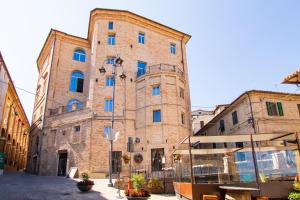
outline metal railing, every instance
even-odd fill
[[[162,63],[160,64],[149,66],[145,69],[138,69],[137,76],[138,78],[146,74],[152,74],[164,72],[172,72],[177,74],[182,77],[184,77],[184,73],[179,67],[175,65],[163,64]]]

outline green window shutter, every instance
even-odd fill
[[[283,111],[282,104],[281,102],[277,102],[277,105],[279,116],[283,116],[284,115]]]
[[[271,107],[270,102],[266,102],[266,106],[268,115],[271,116],[272,116],[272,111]]]

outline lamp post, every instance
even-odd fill
[[[114,142],[117,138],[118,132],[117,134],[114,130],[114,122],[115,118],[114,114],[115,108],[114,110],[115,104],[115,82],[117,72],[116,71],[116,67],[118,66],[122,66],[123,60],[119,57],[118,57],[113,65],[112,72],[113,78],[112,76],[113,81],[113,85],[112,108],[112,109],[111,128],[107,136],[107,138],[109,141],[109,181],[108,185],[109,187],[113,187],[112,178],[112,158],[113,140]],[[105,74],[106,72],[105,68],[102,66],[99,70],[100,74]],[[120,76],[120,77],[123,81],[126,77],[126,76],[123,72]]]

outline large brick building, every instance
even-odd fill
[[[11,171],[16,171],[26,169],[28,146],[28,139],[30,126],[25,112],[23,108],[9,72],[7,67],[0,51],[0,115],[0,126],[1,130],[0,141],[0,153],[4,153],[6,159],[5,166],[4,170]]]
[[[134,168],[145,168],[149,171],[160,170],[164,167],[170,167],[172,161],[171,154],[177,143],[191,133],[190,114],[190,99],[185,44],[191,39],[189,35],[130,12],[121,10],[99,9],[91,10],[87,38],[82,38],[64,33],[56,30],[51,30],[38,58],[37,62],[39,74],[30,138],[31,142],[28,168],[31,172],[43,175],[65,175],[70,167],[78,167],[79,172],[88,171],[94,176],[108,174],[108,143],[104,136],[106,131],[111,127],[113,84],[115,84],[115,117],[114,130],[120,132],[119,138],[113,145],[113,173],[117,172],[128,173],[129,169],[120,157],[124,154],[131,156],[131,163]],[[115,59],[118,55],[124,60],[123,64],[117,67],[117,76],[114,82],[112,78],[112,70]],[[134,144],[133,151],[130,155],[127,151],[127,143],[130,136]],[[123,72],[126,76],[123,80],[119,77]],[[100,68],[105,69],[106,73],[100,73]]]

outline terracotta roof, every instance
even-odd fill
[[[298,70],[294,72],[295,73],[288,75],[290,76],[285,77],[282,83],[287,84],[300,84],[300,69],[298,69]]]

